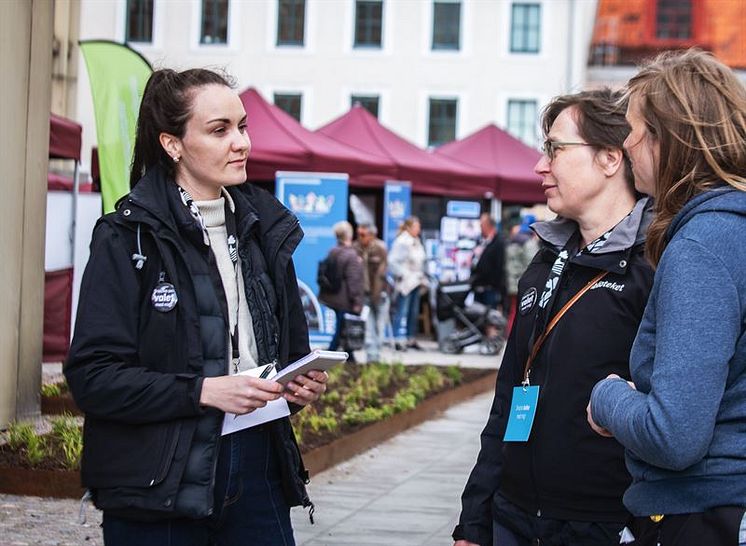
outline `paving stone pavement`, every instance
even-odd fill
[[[293,508],[292,517],[298,546],[383,546],[451,546],[450,534],[458,516],[460,493],[479,449],[478,435],[486,420],[492,394],[484,394],[448,409],[439,417],[413,428],[378,446],[314,477],[309,487],[310,495],[316,506],[315,525],[309,525],[307,511]],[[84,526],[77,523],[79,503],[75,501],[0,495],[0,546],[101,546],[100,513],[91,507],[86,510],[87,522]]]

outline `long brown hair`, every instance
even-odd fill
[[[659,144],[659,156],[655,184],[655,217],[647,233],[646,253],[653,266],[657,265],[668,242],[667,231],[674,217],[691,198],[717,186],[727,184],[746,192],[746,90],[731,69],[716,59],[712,54],[696,49],[690,49],[683,52],[665,52],[641,68],[640,72],[629,81],[626,92],[635,102],[652,138]]]

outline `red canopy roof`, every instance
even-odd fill
[[[445,195],[482,196],[488,192],[494,193],[496,189],[496,181],[494,176],[462,163],[456,162],[447,157],[431,154],[404,139],[382,125],[376,118],[360,105],[355,105],[345,114],[319,129],[316,133],[321,133],[356,148],[387,158],[397,165],[397,179],[411,181],[413,192]]]
[[[343,172],[350,174],[350,185],[356,186],[380,187],[386,179],[396,178],[396,166],[386,157],[350,147],[326,136],[308,130],[280,108],[267,102],[254,88],[250,88],[239,95],[247,112],[248,132],[252,142],[252,147],[247,166],[247,173],[250,180],[274,180],[276,171],[283,170],[330,172]]]
[[[518,203],[545,203],[546,199],[541,186],[541,179],[533,171],[534,166],[541,156],[540,152],[531,148],[493,124],[490,124],[466,138],[442,145],[435,152],[438,156],[447,157],[481,169],[495,176],[498,181],[497,197],[505,202]]]
[[[82,126],[70,120],[54,114],[50,114],[50,129],[49,158],[75,159],[80,162],[81,154],[82,132]]]

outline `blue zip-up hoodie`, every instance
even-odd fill
[[[608,429],[626,449],[626,458],[633,482],[624,495],[624,505],[636,516],[700,512],[712,507],[729,505],[746,506],[746,264],[746,193],[727,187],[704,192],[689,201],[673,220],[668,232],[669,242],[660,260],[653,287],[630,357],[630,371],[637,390],[631,389],[625,381],[617,379],[600,381],[594,388],[591,397],[592,416],[597,424]]]

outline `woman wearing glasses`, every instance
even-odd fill
[[[637,199],[631,168],[622,146],[629,131],[619,94],[606,89],[557,97],[543,111],[544,155],[536,165],[549,207],[559,218],[533,225],[542,246],[519,282],[517,314],[501,366],[494,401],[481,440],[481,450],[463,494],[460,521],[453,534],[457,546],[520,546],[534,544],[538,538],[542,544],[595,545],[617,544],[628,515],[620,499],[630,480],[624,465],[623,447],[613,440],[595,435],[586,422],[585,407],[594,383],[612,373],[629,378],[628,357],[652,283],[653,271],[644,259],[644,242],[650,214],[647,199]]]

